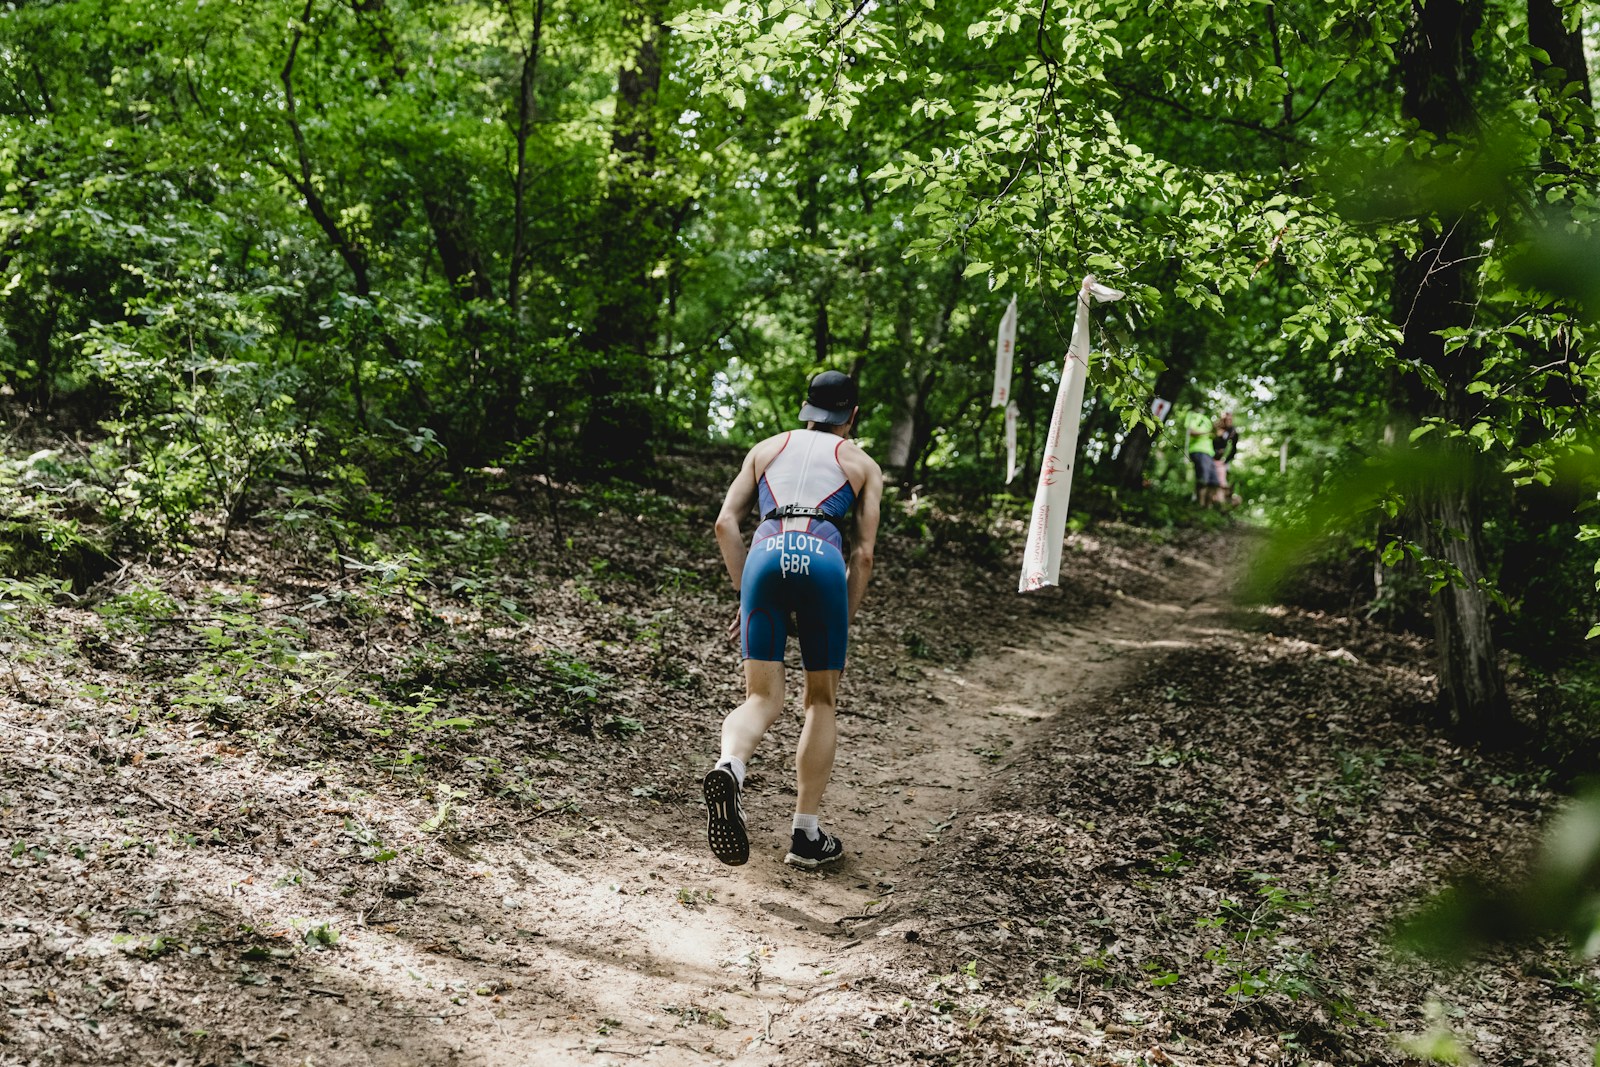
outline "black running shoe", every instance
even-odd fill
[[[804,831],[796,829],[792,835],[790,850],[785,857],[784,863],[810,869],[814,869],[820,865],[838,860],[844,856],[844,847],[841,840],[825,832],[820,831],[817,840],[811,840]]]
[[[708,816],[707,836],[710,849],[721,862],[730,865],[743,865],[749,859],[749,844],[741,807],[739,785],[731,769],[719,766],[707,774],[702,781]]]

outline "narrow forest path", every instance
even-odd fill
[[[793,793],[788,776],[799,722],[789,715],[757,754],[744,799],[752,834],[752,862],[740,868],[723,867],[704,850],[703,820],[695,797],[653,817],[647,828],[615,826],[607,845],[565,870],[538,864],[517,845],[476,853],[493,871],[528,871],[518,885],[528,908],[518,921],[533,928],[527,956],[538,998],[510,997],[492,1025],[456,1025],[451,1048],[473,1063],[593,1064],[611,1062],[702,1064],[713,1058],[759,1063],[808,1063],[816,1054],[802,1040],[808,1008],[872,971],[876,938],[896,932],[908,882],[940,877],[921,863],[928,848],[955,819],[983,809],[994,772],[1020,751],[1039,724],[1069,708],[1083,713],[1084,730],[1096,727],[1096,697],[1111,692],[1152,655],[1186,644],[1191,628],[1217,626],[1225,610],[1229,568],[1199,555],[1172,554],[1166,596],[1155,601],[1122,596],[1065,626],[1034,633],[1018,631],[1003,649],[907,681],[907,706],[874,714],[853,709],[845,684],[839,755],[823,821],[847,839],[847,859],[816,873],[783,865]],[[996,626],[1008,622],[1006,599],[996,597]]]
[[[500,581],[523,609],[511,623],[436,593],[430,607],[365,599],[269,561],[293,557],[268,542],[233,575],[151,570],[95,603],[54,606],[0,673],[0,842],[10,854],[0,904],[0,1064],[339,1065],[874,1064],[1316,1064],[1409,1062],[1397,1038],[1451,1021],[1485,1063],[1587,1064],[1594,1044],[1586,990],[1600,982],[1556,949],[1497,961],[1491,996],[1475,974],[1396,968],[1386,954],[1390,923],[1455,871],[1513,865],[1556,799],[1539,777],[1456,745],[1418,720],[1434,686],[1424,642],[1313,607],[1235,610],[1227,594],[1253,539],[1245,530],[1156,534],[1105,523],[1070,537],[1061,588],[1018,597],[1003,534],[908,504],[860,619],[842,694],[841,745],[823,820],[847,841],[846,859],[815,873],[784,866],[799,715],[786,715],[752,763],[745,797],[754,855],[740,868],[723,867],[706,850],[699,784],[739,689],[737,655],[720,638],[731,599],[701,524],[714,505],[709,491],[656,508],[631,499],[563,536],[512,510],[529,562]]]
[[[873,966],[880,933],[911,913],[915,894],[940,876],[924,862],[954,824],[984,810],[993,780],[1065,705],[1086,706],[1167,645],[1224,583],[1213,534],[1161,540],[1114,525],[1072,539],[1063,588],[1017,597],[1003,533],[905,501],[908,525],[882,551],[842,694],[841,744],[824,820],[847,841],[847,859],[818,873],[784,866],[799,715],[785,716],[752,763],[745,796],[754,856],[743,868],[725,868],[707,852],[698,782],[714,754],[719,720],[739,697],[737,655],[721,640],[728,591],[699,525],[714,503],[709,489],[677,498],[618,497],[563,534],[510,498],[506,530],[529,555],[522,567],[489,553],[522,612],[513,625],[436,591],[429,603],[336,583],[296,564],[298,546],[258,530],[231,572],[151,565],[87,600],[54,606],[0,648],[0,831],[12,876],[0,881],[0,1063],[432,1064],[697,1063],[740,1057],[811,1059],[783,1042],[813,1004]]]

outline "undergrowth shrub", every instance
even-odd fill
[[[116,562],[101,530],[72,513],[82,510],[82,484],[74,480],[56,450],[40,450],[26,457],[0,458],[0,534],[0,576],[19,579],[37,575],[66,580],[73,592],[82,592],[114,568]]]

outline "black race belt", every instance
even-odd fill
[[[793,504],[776,507],[763,516],[763,521],[770,520],[780,520],[788,518],[800,518],[827,521],[842,531],[841,517],[830,514],[817,507]]]

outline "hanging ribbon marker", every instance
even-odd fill
[[[995,369],[991,407],[1003,407],[1009,401],[1017,322],[1017,305],[1015,296],[1013,296],[1002,318],[997,336]]]
[[[1022,592],[1058,584],[1061,557],[1084,391],[1089,369],[1089,308],[1092,301],[1107,302],[1121,299],[1125,293],[1098,284],[1093,275],[1087,275],[1080,289],[1074,327],[1046,443],[1018,588]]]
[[[1019,414],[1019,408],[1013,399],[1007,405],[1005,411],[1005,441],[1007,453],[1007,467],[1006,484],[1009,485],[1014,479],[1016,472],[1017,429]]]

